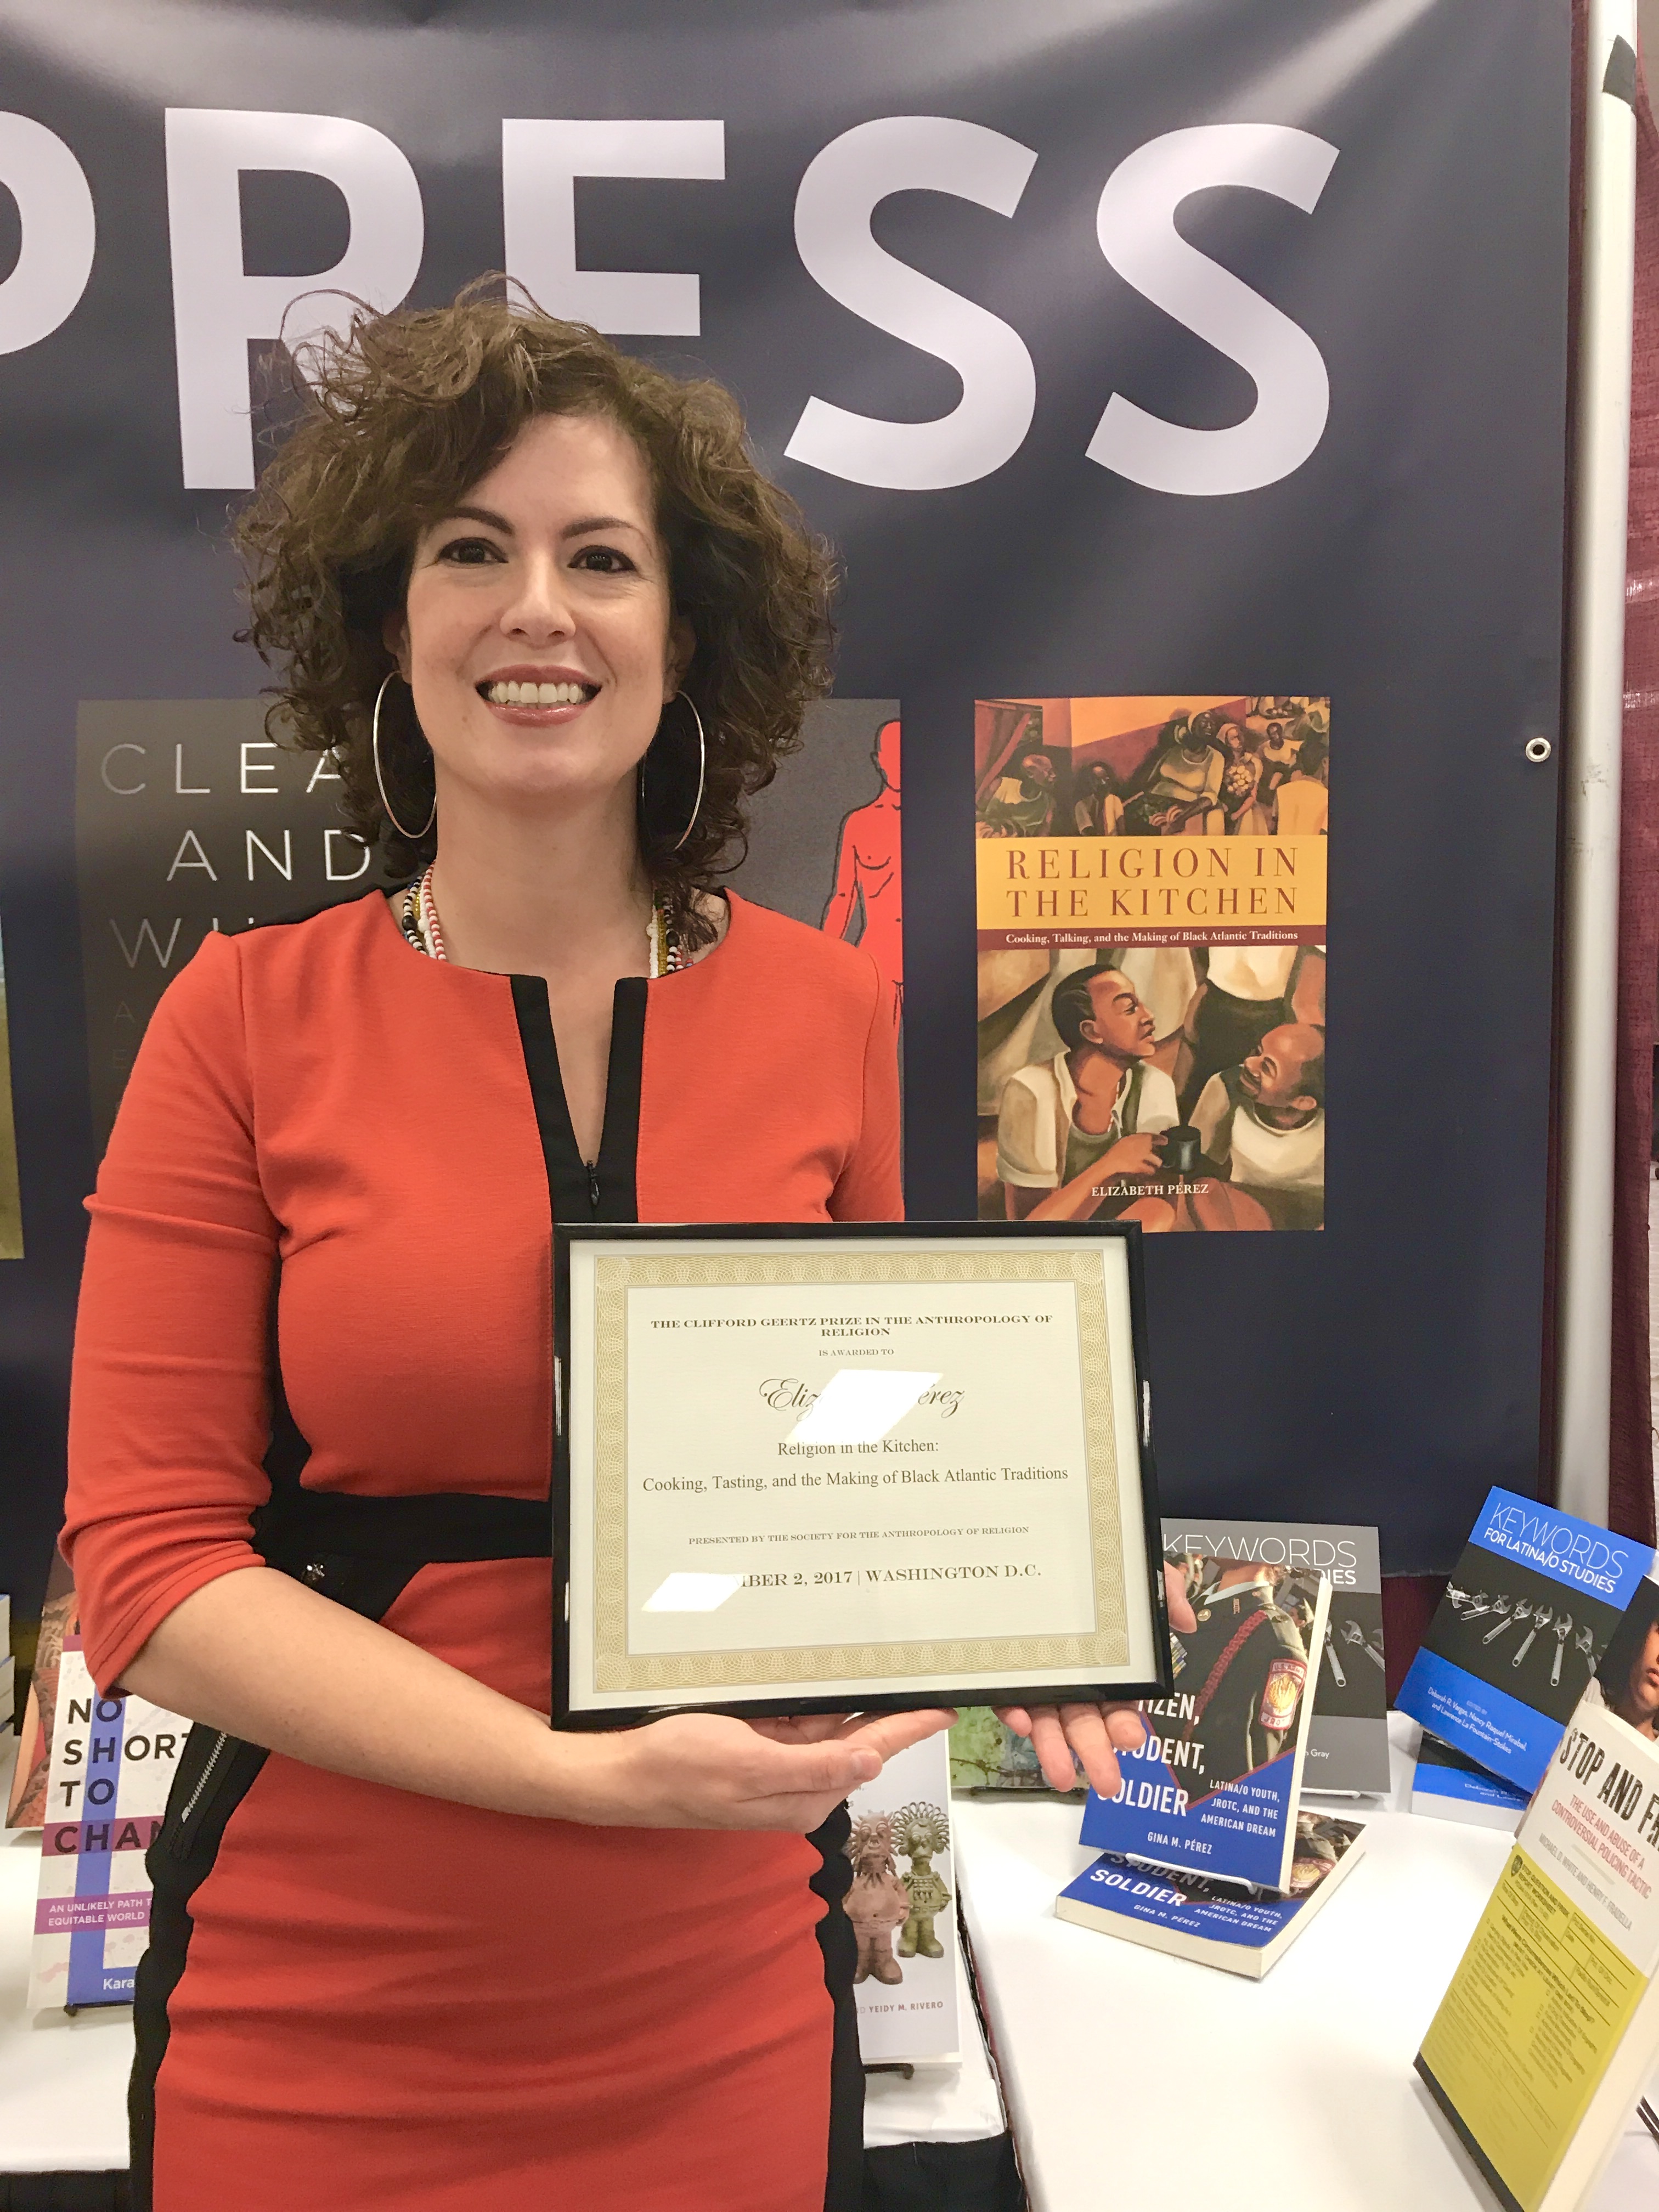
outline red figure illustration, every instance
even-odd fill
[[[884,781],[877,798],[846,815],[841,828],[836,883],[820,926],[826,933],[845,938],[852,934],[860,909],[863,925],[855,939],[872,955],[891,994],[891,1008],[896,1026],[902,1017],[902,961],[900,751],[901,724],[896,719],[884,723],[878,731],[872,757]]]

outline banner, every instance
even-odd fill
[[[904,726],[906,1192],[913,1217],[970,1217],[1001,1193],[994,1080],[1060,1056],[1045,1007],[1007,1066],[988,1060],[981,962],[994,962],[993,1024],[1034,984],[1114,963],[1150,1017],[1183,1137],[1146,1224],[1273,1234],[1149,1237],[1152,1353],[1160,1465],[1170,1511],[1379,1522],[1390,1571],[1447,1566],[1489,1486],[1536,1484],[1558,761],[1528,762],[1528,740],[1559,738],[1570,29],[1565,0],[1170,0],[1154,11],[1062,0],[1024,16],[994,0],[592,10],[555,0],[296,15],[276,0],[15,0],[0,13],[0,508],[5,514],[0,870],[24,1256],[0,1260],[0,1417],[12,1480],[0,1571],[28,1612],[57,1522],[82,1205],[125,1066],[158,988],[204,932],[355,889],[313,765],[259,748],[262,670],[244,646],[225,521],[292,416],[270,349],[339,320],[343,294],[430,304],[492,267],[678,373],[714,374],[741,398],[758,456],[842,559],[837,702],[864,716],[829,827],[844,872],[812,887],[813,919],[897,946],[896,787],[864,707]],[[1039,713],[1072,813],[1024,824],[1024,776],[1000,775],[1003,836],[974,834],[985,716],[995,746]],[[1018,854],[1068,906],[987,921],[981,901]],[[1335,726],[1338,848],[1326,882],[1328,781],[1289,763]],[[1086,848],[1112,910],[1073,914],[1071,866]],[[1240,1077],[1273,1038],[1280,1131]],[[813,772],[794,763],[760,805],[805,805]],[[1322,1054],[1326,928],[1337,946],[1328,1079]],[[983,944],[1062,920],[1088,943]],[[1170,732],[1209,732],[1183,766]]]

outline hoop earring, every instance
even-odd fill
[[[671,850],[678,854],[690,835],[700,812],[706,781],[706,739],[700,714],[689,694],[682,692],[677,696],[684,698],[693,714],[699,741],[699,777],[696,799],[692,811],[684,830]]]
[[[398,673],[395,669],[386,676],[377,694],[373,714],[371,750],[375,778],[384,811],[390,823],[404,840],[413,843],[429,831],[435,819],[436,803],[435,785],[433,802],[427,823],[417,831],[410,831],[397,817],[388,797],[382,771],[379,741],[382,704],[386,691]]]

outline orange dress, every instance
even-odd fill
[[[407,945],[378,893],[301,921],[209,940],[167,990],[145,1036],[97,1184],[76,1336],[67,1534],[92,1671],[108,1686],[174,1605],[212,1578],[270,1559],[514,1698],[550,1710],[551,1218],[888,1219],[900,1213],[895,1030],[869,957],[736,897],[722,945],[684,972],[618,986],[604,1142],[594,1174],[575,1155],[542,984],[428,961]],[[843,1955],[835,1837],[597,1828],[479,1811],[315,1770],[196,1729],[160,1843],[151,1949],[140,1974],[133,2119],[135,2202],[166,2211],[470,2212],[485,2204],[804,2212],[856,2197],[857,2114],[831,2092],[833,1963]],[[848,2080],[842,2009],[836,2080]]]

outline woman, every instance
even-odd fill
[[[735,406],[715,387],[679,386],[586,331],[471,294],[447,310],[359,319],[347,343],[307,363],[313,398],[239,526],[251,572],[252,641],[281,673],[274,725],[334,763],[351,820],[405,887],[205,946],[169,988],[148,1030],[98,1183],[77,1335],[68,1532],[93,1671],[197,1720],[155,1864],[151,1948],[140,1971],[133,2162],[138,2205],[456,2212],[476,2205],[817,2207],[857,2202],[860,2084],[848,1994],[844,1795],[948,1715],[750,1723],[693,1715],[597,1737],[550,1730],[550,1219],[879,1218],[900,1212],[893,1026],[869,957],[710,887],[825,673],[826,560],[747,458]],[[1133,1718],[1092,1709],[1016,1716],[1061,1777],[1073,1744],[1102,1787],[1116,1785],[1109,1740],[1139,1741]]]

